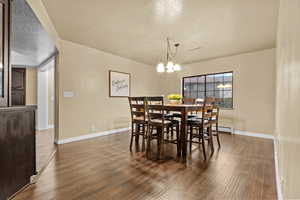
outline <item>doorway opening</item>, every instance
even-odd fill
[[[14,0],[11,4],[12,15],[11,26],[11,68],[10,72],[11,82],[11,91],[10,105],[15,106],[37,105],[36,117],[36,171],[41,172],[48,164],[56,149],[55,139],[58,135],[56,124],[57,119],[55,102],[56,96],[55,78],[56,70],[56,60],[58,52],[54,42],[50,37],[36,16],[31,8],[25,0]]]
[[[56,151],[55,136],[55,57],[53,57],[48,63],[41,67],[37,68],[37,106],[38,106],[36,118],[36,150],[37,154],[36,161],[38,171],[45,167],[51,158],[53,153]]]

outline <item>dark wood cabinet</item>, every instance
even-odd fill
[[[0,108],[0,200],[4,200],[8,198],[30,182],[30,177],[36,173],[35,132],[35,114],[36,106],[26,106],[22,107],[14,107]]]

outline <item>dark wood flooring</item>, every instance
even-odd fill
[[[122,133],[89,140],[60,145],[57,154],[42,174],[37,184],[30,186],[14,198],[14,200],[93,200],[101,199],[108,200],[151,200],[166,200],[229,199],[254,200],[258,199],[267,200],[276,199],[275,172],[274,165],[273,144],[271,140],[242,136],[221,134],[222,148],[214,153],[207,162],[203,161],[202,153],[195,144],[186,164],[176,161],[175,145],[170,144],[165,147],[165,155],[169,158],[163,161],[147,160],[142,152],[129,153],[129,133]],[[155,149],[155,142],[152,147]]]

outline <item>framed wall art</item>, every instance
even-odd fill
[[[129,73],[114,71],[110,70],[109,73],[109,96],[112,97],[129,97],[130,95],[130,91],[131,87],[130,82],[131,84],[131,78]]]

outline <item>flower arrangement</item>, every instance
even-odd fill
[[[182,96],[178,94],[171,94],[167,96],[167,98],[170,102],[172,104],[180,104],[181,102]]]
[[[182,98],[183,97],[179,94],[171,94],[167,96],[168,100],[181,100]]]

